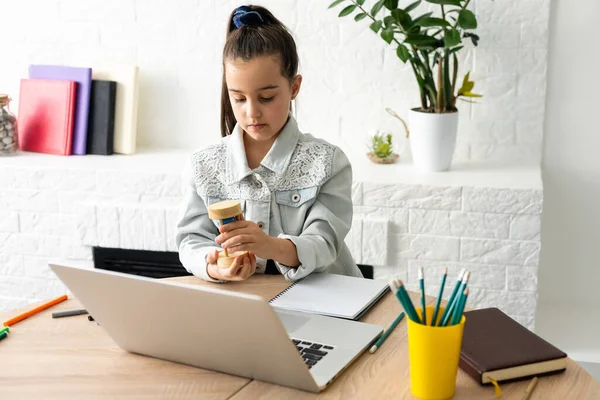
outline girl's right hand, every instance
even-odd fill
[[[207,255],[207,260],[208,264],[207,271],[209,276],[214,279],[229,281],[241,281],[247,279],[255,273],[256,269],[256,256],[252,253],[248,252],[248,255],[236,257],[234,261],[229,268],[225,269],[221,268],[217,265],[218,253],[219,253],[217,250]]]

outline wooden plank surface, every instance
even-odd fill
[[[75,398],[98,399],[112,398],[151,399],[263,399],[388,399],[411,399],[406,334],[406,322],[402,321],[376,353],[362,355],[324,392],[318,395],[284,387],[128,353],[117,347],[99,325],[88,320],[86,315],[55,319],[51,318],[51,312],[81,307],[74,298],[14,325],[8,338],[0,342],[0,358],[4,370],[0,377],[0,392],[3,399],[56,399]],[[600,385],[576,363],[569,359],[566,373],[540,379],[530,399],[600,399]],[[229,291],[249,293],[259,295],[268,300],[290,284],[280,276],[258,275],[243,283],[212,284],[195,277],[172,278],[167,280],[194,285],[210,285]],[[363,317],[362,321],[387,327],[402,309],[395,298],[390,292]],[[459,369],[456,399],[495,399],[493,387],[479,385]],[[529,382],[502,384],[504,399],[521,399]],[[0,322],[10,318],[23,310],[0,313]],[[417,294],[411,294],[416,301]]]
[[[0,375],[0,399],[132,399],[194,399],[198,398],[216,400],[229,398],[251,380],[126,352],[117,346],[97,323],[89,321],[86,315],[75,316],[55,319],[51,318],[52,312],[82,307],[76,299],[70,299],[12,326],[8,337],[0,342],[0,361],[2,368]],[[0,323],[21,312],[30,309],[33,305],[22,310],[0,313]]]

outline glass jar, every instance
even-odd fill
[[[0,156],[15,154],[18,150],[17,123],[16,117],[12,113],[9,108],[10,97],[5,94],[0,94]]]

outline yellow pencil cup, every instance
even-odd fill
[[[455,395],[456,380],[465,319],[463,315],[460,323],[454,326],[436,327],[430,325],[435,308],[431,305],[427,310],[428,325],[419,324],[408,319],[408,329],[409,363],[412,394],[417,398],[426,400],[449,399]],[[440,307],[437,318],[439,322],[444,309]],[[421,309],[417,307],[417,312],[421,318]]]

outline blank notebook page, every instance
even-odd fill
[[[273,298],[270,302],[272,306],[282,309],[306,312],[349,319],[357,319],[389,289],[385,281],[360,278],[324,273],[313,273],[296,282]]]

